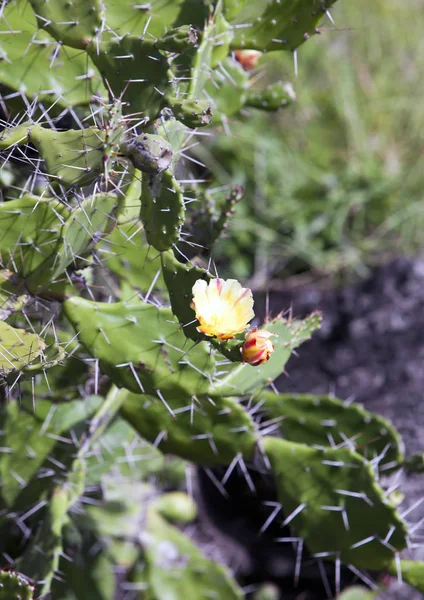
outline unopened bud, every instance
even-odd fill
[[[236,50],[234,53],[236,60],[242,65],[243,69],[247,71],[253,69],[257,64],[259,59],[262,55],[262,52],[254,50]]]
[[[275,347],[269,338],[277,334],[268,331],[255,328],[246,335],[245,341],[242,347],[242,355],[244,362],[245,362],[253,366],[258,366],[268,361]]]

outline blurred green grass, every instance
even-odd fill
[[[242,278],[250,277],[257,287],[266,287],[268,279],[300,274],[364,273],[368,266],[394,253],[414,253],[424,246],[424,138],[422,132],[424,117],[424,39],[422,35],[423,0],[358,0],[338,2],[332,11],[335,27],[326,17],[321,28],[322,34],[298,49],[298,77],[295,76],[293,55],[289,53],[271,53],[261,59],[257,79],[292,81],[298,101],[284,112],[266,114],[252,110],[245,113],[241,121],[230,123],[231,135],[219,135],[197,150],[197,156],[207,165],[217,190],[237,182],[245,187],[246,197],[237,210],[237,216],[225,241],[220,244],[216,258],[222,270]]]

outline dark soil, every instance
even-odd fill
[[[399,259],[377,270],[366,280],[339,290],[325,291],[310,285],[290,292],[270,294],[270,313],[274,315],[292,306],[294,315],[300,317],[318,308],[324,313],[322,329],[291,358],[287,367],[288,376],[284,376],[276,383],[281,391],[303,393],[332,393],[342,399],[353,399],[364,404],[366,408],[390,419],[402,434],[407,456],[424,452],[424,260]],[[211,475],[223,476],[221,472],[207,473],[202,471],[199,478],[203,506],[200,528],[195,536],[202,545],[208,545],[209,553],[233,567],[243,585],[248,586],[268,580],[279,584],[283,599],[317,600],[329,598],[316,565],[309,561],[305,548],[302,555],[302,574],[298,588],[294,583],[296,552],[290,544],[275,544],[272,527],[263,535],[257,534],[272,509],[263,504],[263,498],[272,500],[274,491],[265,476],[257,475],[253,485],[261,489],[261,503],[240,475],[231,476],[227,486],[228,498],[224,498],[210,479]],[[420,497],[424,499],[424,475],[401,475],[401,487],[406,496],[400,510],[417,505],[405,518],[411,526],[424,518],[424,502],[419,504]],[[424,596],[414,593],[408,586],[396,586],[384,598],[415,600]],[[422,548],[414,548],[414,558],[424,560],[424,543]],[[415,531],[416,538],[424,541],[424,525]],[[327,575],[334,590],[334,569]],[[342,580],[350,581],[353,574],[342,572]]]

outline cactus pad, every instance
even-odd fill
[[[395,560],[389,565],[388,569],[389,573],[396,577],[402,577],[403,580],[412,586],[421,593],[424,593],[424,561],[401,560],[399,561]]]
[[[61,228],[70,212],[56,200],[41,199],[34,196],[25,195],[21,198],[9,201],[0,205],[0,258],[1,266],[25,278],[34,273],[45,269],[53,260],[57,244],[60,238]]]
[[[248,15],[247,22],[244,22],[244,10],[240,12],[236,20],[235,34],[232,42],[233,48],[241,48],[254,49],[262,51],[281,50],[294,50],[317,32],[316,28],[327,10],[334,4],[334,0],[323,0],[319,2],[311,2],[311,0],[271,0],[268,4],[258,3],[253,10],[247,4]]]
[[[106,136],[104,132],[96,129],[70,130],[61,132],[34,126],[29,131],[29,139],[36,147],[45,162],[46,170],[52,184],[59,183],[67,188],[75,185],[87,185],[102,173],[105,162],[108,157],[105,141]]]
[[[224,567],[213,561],[207,559],[193,543],[177,529],[169,524],[152,509],[148,513],[146,530],[143,536],[144,557],[146,564],[145,574],[149,589],[152,593],[154,598],[160,598],[196,600],[215,597],[221,600],[242,600],[243,595],[241,590]]]
[[[90,42],[97,36],[102,26],[102,2],[99,0],[91,0],[88,2],[85,0],[75,0],[64,2],[61,0],[28,0],[33,8],[36,15],[39,27],[47,30],[55,39],[60,40],[63,44],[79,49],[85,49]]]
[[[395,509],[384,496],[383,491],[376,482],[371,465],[358,454],[347,449],[317,449],[276,438],[263,437],[263,446],[271,464],[277,486],[279,500],[284,508],[285,519],[305,541],[306,546],[311,553],[330,559],[340,558],[343,562],[367,569],[383,569],[390,564],[396,552],[405,548],[407,544],[407,529]]]
[[[274,419],[282,418],[279,428],[284,438],[290,441],[321,447],[344,445],[354,450],[369,460],[379,457],[380,470],[383,465],[391,466],[400,464],[403,459],[403,444],[399,434],[388,420],[367,411],[361,406],[355,403],[345,404],[340,400],[330,396],[278,394],[266,391],[259,394],[257,399],[269,418]]]
[[[194,347],[186,346],[186,339],[178,324],[174,321],[171,310],[140,302],[98,303],[75,297],[64,302],[65,314],[72,324],[78,334],[78,338],[92,356],[99,359],[101,368],[109,375],[116,385],[127,388],[136,393],[145,393],[156,396],[160,394],[171,403],[175,399],[205,393],[212,379],[214,361],[205,344],[199,344]]]
[[[13,1],[2,7],[0,21],[2,30],[10,32],[0,40],[0,81],[13,92],[18,92],[31,100],[36,97],[47,105],[57,104],[58,109],[70,105],[86,104],[96,95],[106,97],[99,73],[90,60],[79,51],[71,48],[63,48],[46,32],[42,30],[37,31],[37,21],[29,3]],[[9,109],[16,104],[17,99],[5,93],[1,96]],[[19,108],[27,106],[21,98]]]
[[[124,103],[125,114],[141,113],[148,120],[155,120],[165,104],[165,96],[172,93],[172,73],[170,73],[168,61],[154,46],[153,42],[143,40],[138,37],[126,36],[119,40],[98,43],[94,42],[87,47],[87,51],[103,78],[105,85],[111,92],[114,98],[120,98]]]
[[[212,401],[206,397],[199,396],[194,399],[186,398],[180,400],[174,397],[170,401],[172,412],[158,399],[122,391],[125,398],[121,410],[122,415],[130,422],[140,435],[149,441],[158,443],[161,450],[203,465],[228,464],[239,454],[248,459],[252,458],[256,440],[254,425],[250,415],[235,401],[223,398],[217,398]]]
[[[0,323],[0,377],[4,377],[10,373],[23,370],[40,358],[42,361],[43,352],[46,347],[44,340],[37,335],[23,330],[14,328],[2,321]]]
[[[11,571],[0,571],[0,600],[32,600],[34,588],[22,577],[18,574]]]
[[[289,83],[277,82],[261,90],[249,90],[246,97],[246,106],[248,106],[268,111],[275,111],[281,108],[289,107],[296,99],[296,97],[292,85]]]
[[[189,338],[195,341],[204,339],[203,335],[197,331],[197,322],[194,310],[190,306],[192,299],[192,287],[198,279],[203,279],[208,280],[212,277],[206,271],[189,263],[183,264],[174,257],[172,250],[161,254],[162,265],[164,281],[168,289],[172,310],[174,314],[183,328],[184,334]]]
[[[179,239],[180,232],[184,219],[184,203],[181,189],[177,181],[169,171],[165,171],[163,174],[156,176],[143,176],[140,217],[144,225],[147,242],[159,251],[164,251],[170,249]]]

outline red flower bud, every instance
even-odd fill
[[[247,71],[253,69],[257,64],[259,59],[262,55],[262,52],[254,50],[236,50],[234,53],[236,60],[242,65],[243,69]]]
[[[242,355],[244,362],[245,362],[253,366],[258,366],[268,361],[274,349],[274,346],[269,338],[277,334],[268,331],[255,328],[246,335],[245,341],[242,347]]]

